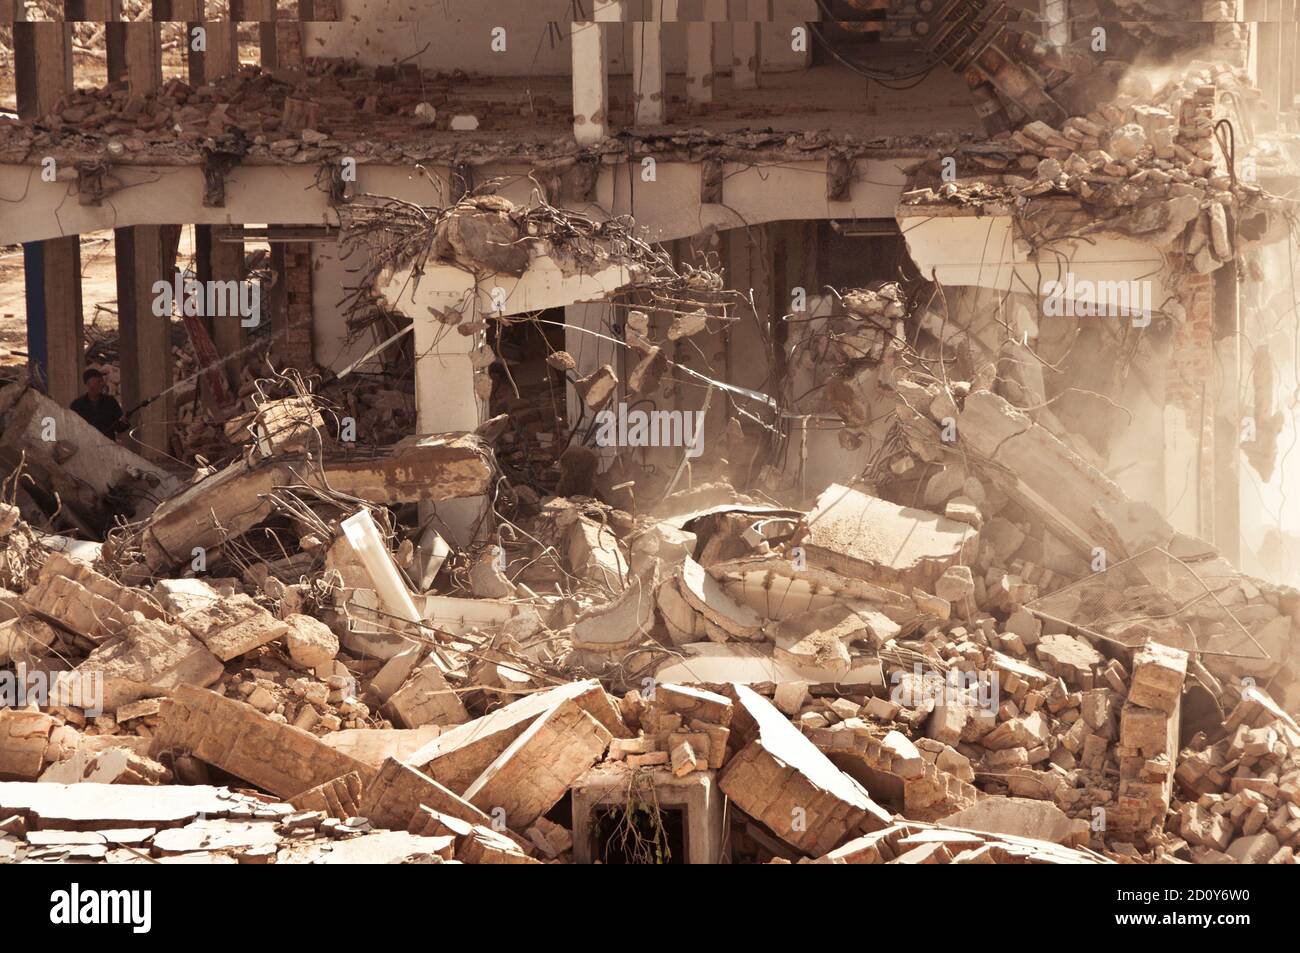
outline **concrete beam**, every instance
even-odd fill
[[[142,454],[155,461],[165,459],[170,453],[169,438],[174,407],[173,395],[168,393],[173,377],[170,313],[155,314],[152,286],[159,280],[173,280],[174,261],[162,226],[139,226],[134,228],[114,230],[118,296],[122,404],[133,427],[131,434]]]
[[[306,453],[288,453],[258,460],[239,460],[165,501],[154,511],[143,531],[141,545],[147,563],[155,572],[169,569],[191,560],[193,547],[214,548],[254,526],[273,512],[270,492],[277,486],[300,483],[380,503],[451,499],[485,493],[494,473],[489,452],[477,438],[462,433],[408,438],[374,456],[343,452],[310,459]]]
[[[600,218],[633,213],[654,242],[692,236],[708,228],[721,230],[772,221],[832,218],[892,218],[907,180],[905,169],[914,159],[904,158],[858,159],[849,189],[842,200],[826,199],[824,159],[774,159],[770,165],[725,163],[721,203],[703,205],[700,200],[702,163],[660,160],[655,182],[640,182],[639,164],[629,172],[629,163],[601,165],[592,203],[571,203],[575,210]],[[198,166],[116,166],[114,172],[125,186],[96,206],[67,201],[67,182],[43,183],[26,164],[0,164],[0,195],[25,195],[23,216],[0,216],[0,243],[15,243],[118,227],[179,221],[217,225],[244,224],[339,225],[337,213],[314,183],[319,171],[307,165],[242,165],[230,174],[224,208],[202,206],[203,176]],[[439,203],[439,192],[426,178],[412,177],[407,166],[360,165],[357,189],[426,205]],[[532,188],[526,163],[500,162],[481,167],[482,177],[501,177],[513,183],[502,194],[519,204],[528,202]],[[450,168],[430,165],[429,172],[448,194],[451,190]]]
[[[1078,280],[1103,281],[1148,281],[1152,284],[1151,301],[1166,301],[1166,290],[1159,276],[1163,261],[1161,253],[1150,245],[1128,238],[1106,238],[1093,245],[1083,242],[1063,242],[1061,260],[1050,264],[1031,260],[1028,247],[1015,241],[1010,216],[929,216],[922,214],[900,216],[898,221],[905,238],[909,254],[925,277],[934,277],[948,287],[962,285],[1041,295],[1044,282],[1065,280],[1068,271]]]

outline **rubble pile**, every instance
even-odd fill
[[[1178,589],[1131,586],[1124,610],[1147,604],[1151,621],[1111,626],[1096,593],[1117,585],[1044,566],[1043,546],[1071,547],[1034,489],[1035,469],[1009,462],[1026,449],[994,432],[1002,466],[981,457],[981,403],[1002,401],[990,392],[901,376],[896,389],[904,451],[933,471],[922,508],[902,505],[863,485],[830,485],[807,511],[774,508],[734,494],[719,506],[698,489],[670,496],[654,514],[631,514],[587,498],[551,497],[521,508],[519,534],[432,574],[410,542],[397,546],[353,499],[374,498],[383,473],[344,470],[314,485],[304,476],[255,485],[262,519],[297,521],[280,560],[254,560],[237,534],[258,524],[221,516],[246,511],[251,498],[221,500],[265,466],[292,469],[319,435],[319,415],[284,414],[285,398],[260,405],[250,456],[200,480],[86,557],[57,551],[58,538],[32,532],[8,505],[6,546],[36,571],[8,573],[2,660],[28,684],[36,675],[52,680],[51,698],[0,710],[0,842],[8,859],[322,861],[354,857],[481,863],[720,861],[733,861],[855,863],[1293,862],[1300,826],[1300,731],[1286,710],[1298,701],[1290,630],[1300,616],[1300,593],[1249,581],[1117,495],[1102,522],[1122,559],[1156,541],[1212,582],[1215,600],[1195,602],[1188,624],[1166,610]],[[409,459],[427,484],[477,493],[489,480],[431,449]],[[213,546],[208,571],[180,573],[172,526]],[[966,436],[959,465],[940,439],[941,419],[954,409]],[[1036,455],[1071,453],[1046,433],[1024,444]],[[421,498],[408,479],[391,487],[389,505]],[[1105,480],[1077,458],[1068,467],[1097,485]],[[1213,673],[1198,653],[1214,645]],[[198,532],[215,515],[221,534]]]
[[[1188,255],[1197,274],[1210,272],[1238,255],[1236,241],[1259,242],[1283,225],[1282,208],[1256,184],[1269,168],[1288,164],[1282,156],[1246,156],[1246,142],[1237,142],[1231,121],[1214,119],[1225,109],[1249,123],[1250,104],[1260,99],[1238,68],[1194,61],[1156,90],[1139,69],[1127,76],[1115,97],[1087,114],[1068,117],[1058,129],[1039,119],[980,143],[959,146],[955,151],[964,178],[940,182],[942,157],[936,155],[916,170],[918,188],[903,195],[902,205],[947,204],[957,206],[994,205],[1020,210],[1027,201],[1057,199],[1049,216],[1039,216],[1027,227],[1032,241],[1105,232],[1125,235]],[[1069,197],[1077,201],[1076,215],[1058,202]]]
[[[131,95],[125,83],[75,91],[62,98],[55,112],[32,123],[0,123],[0,155],[19,158],[32,151],[99,159],[111,163],[147,158],[149,162],[195,161],[208,152],[230,152],[244,162],[318,162],[340,153],[363,159],[393,161],[430,158],[429,146],[417,141],[435,131],[504,131],[519,120],[521,108],[533,123],[551,119],[559,134],[569,108],[540,93],[522,106],[472,94],[490,84],[490,78],[422,71],[412,64],[371,69],[329,60],[313,60],[311,70],[278,72],[251,68],[197,88],[178,78],[169,79],[156,93]]]

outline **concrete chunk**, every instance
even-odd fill
[[[163,717],[150,749],[153,756],[183,751],[285,799],[353,771],[367,780],[374,775],[374,768],[334,750],[306,731],[273,721],[246,704],[228,699],[213,692],[188,686],[179,686],[164,707]]]
[[[366,817],[376,827],[406,831],[418,809],[425,806],[459,819],[469,824],[490,825],[491,820],[486,814],[442,785],[417,770],[390,757],[381,766],[375,777],[363,792],[360,807],[360,816]]]
[[[733,729],[749,741],[720,774],[719,787],[742,811],[763,823],[790,845],[811,855],[821,856],[864,828],[876,829],[889,825],[890,815],[876,804],[861,785],[841,771],[775,708],[772,704],[744,685],[733,686],[737,707]]]
[[[193,609],[178,618],[177,622],[204,644],[219,660],[228,661],[283,637],[291,628],[287,623],[277,619],[248,596],[239,594],[209,605]]]
[[[36,583],[21,597],[20,605],[34,614],[98,644],[111,636],[120,634],[130,622],[130,613],[137,612],[149,619],[162,619],[165,615],[160,606],[147,594],[140,590],[121,586],[82,563],[56,551],[50,556],[42,567]]]
[[[487,715],[445,731],[435,740],[409,757],[407,761],[450,789],[462,794],[507,747],[536,719],[570,698],[600,722],[613,737],[629,738],[632,734],[625,725],[615,705],[597,681],[593,679],[572,683],[529,695]]]
[[[146,620],[128,627],[122,636],[107,641],[88,656],[69,677],[80,680],[80,696],[83,700],[91,697],[96,680],[102,680],[103,708],[110,711],[147,697],[159,696],[180,685],[191,685],[204,688],[217,682],[225,672],[221,663],[202,643],[183,628],[154,620]],[[65,688],[70,692],[77,689],[67,680],[56,687],[56,701],[71,704],[72,696],[63,697]]]
[[[460,699],[447,683],[442,673],[436,665],[430,662],[418,667],[409,680],[388,699],[385,709],[397,723],[407,728],[415,728],[428,724],[447,725],[465,723],[469,717]]]
[[[1190,657],[1186,651],[1149,641],[1135,652],[1133,660],[1133,673],[1130,681],[1128,701],[1134,704],[1172,714],[1179,703]]]
[[[571,698],[536,720],[503,751],[465,791],[464,798],[491,815],[499,808],[504,810],[507,825],[516,830],[524,830],[557,803],[571,785],[602,757],[613,736]]]
[[[971,527],[919,509],[902,507],[840,484],[833,484],[820,495],[812,511],[808,513],[793,541],[805,550],[807,563],[910,594],[915,587],[933,593],[938,579],[951,566],[972,561],[977,535]]]

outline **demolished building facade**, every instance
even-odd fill
[[[276,21],[274,4],[154,3],[151,20],[86,0],[84,21],[102,20],[106,83],[72,82],[85,25],[0,0],[12,34],[17,110],[1,129],[0,244],[23,245],[28,368],[0,391],[0,658],[12,695],[0,709],[0,857],[6,860],[554,863],[1295,863],[1300,840],[1300,543],[1286,494],[1297,390],[1294,187],[1298,24],[1254,3],[622,0],[537,6],[501,0],[450,19],[417,3],[317,0]],[[80,237],[111,228],[116,275],[114,360],[86,348]],[[86,366],[111,364],[132,430],[117,443],[66,410]],[[164,34],[179,35],[184,64],[166,66]]]

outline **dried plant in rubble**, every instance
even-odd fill
[[[631,773],[624,802],[613,816],[618,817],[615,826],[607,841],[603,861],[608,863],[610,856],[620,856],[631,864],[668,864],[672,858],[652,773],[644,769],[636,769]]]

